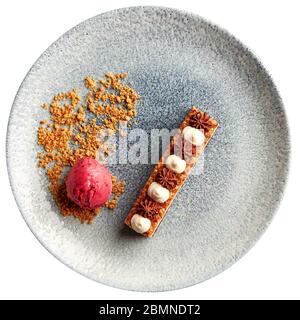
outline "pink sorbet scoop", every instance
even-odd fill
[[[103,205],[109,198],[111,194],[112,190],[112,185],[111,174],[107,168],[101,163],[99,161],[92,158],[87,157],[77,161],[69,173],[66,180],[67,194],[69,198],[82,208],[91,210],[99,207]]]

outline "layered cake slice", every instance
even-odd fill
[[[218,126],[217,121],[206,113],[194,107],[192,107],[179,127],[178,132],[174,135],[160,160],[155,167],[129,212],[124,223],[136,232],[148,237],[152,237],[166,214],[171,204],[204,150],[206,146],[214,134]]]

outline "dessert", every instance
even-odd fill
[[[47,119],[41,120],[37,132],[37,142],[40,149],[37,155],[39,167],[45,170],[49,183],[49,189],[62,215],[67,216],[73,216],[83,222],[92,223],[94,218],[99,214],[99,208],[94,209],[82,208],[68,197],[65,179],[65,174],[78,160],[86,157],[99,158],[104,162],[114,151],[112,146],[102,139],[100,134],[105,131],[113,133],[119,130],[120,121],[128,123],[137,115],[136,104],[140,97],[132,88],[123,82],[128,73],[113,74],[108,72],[103,79],[97,80],[91,77],[86,77],[84,81],[87,92],[84,97],[81,97],[78,90],[72,90],[56,94],[50,103],[45,103],[41,106],[47,113]],[[124,182],[119,180],[116,176],[111,176],[112,188],[112,194],[104,206],[110,209],[116,208],[119,198],[124,191]]]
[[[101,163],[99,161],[92,158],[87,157],[77,161],[70,171],[66,179],[67,196],[81,208],[91,210],[101,207],[109,198],[112,191],[112,185],[111,174],[107,168]]]
[[[152,237],[166,214],[169,207],[199,158],[218,127],[218,122],[206,113],[201,111],[195,107],[192,107],[181,124],[178,133],[174,136],[162,157],[155,167],[125,219],[125,223],[136,232],[147,237]]]

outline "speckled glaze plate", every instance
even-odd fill
[[[7,164],[12,188],[19,207],[29,227],[44,246],[61,261],[73,269],[90,278],[113,287],[143,291],[159,291],[183,288],[208,279],[229,267],[249,250],[269,224],[280,201],[287,176],[289,152],[288,127],[281,99],[269,75],[251,52],[227,32],[195,15],[168,8],[150,7],[133,7],[108,12],[87,20],[66,33],[45,51],[29,72],[21,86],[12,108],[7,137]],[[47,112],[39,107],[42,102],[50,101],[55,93],[73,88],[83,88],[83,80],[86,74],[101,78],[106,71],[118,72],[129,71],[128,81],[140,94],[137,119],[142,129],[178,127],[188,109],[195,104],[218,120],[220,126],[205,152],[203,174],[191,175],[183,188],[177,196],[166,217],[154,237],[149,239],[135,234],[123,224],[124,218],[152,169],[152,165],[113,165],[110,170],[126,182],[126,192],[121,198],[118,209],[114,213],[104,210],[92,225],[83,225],[73,218],[63,218],[59,213],[47,189],[47,181],[43,171],[38,170],[36,163],[36,130],[40,119],[46,118]]]

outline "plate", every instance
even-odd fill
[[[287,122],[281,99],[269,75],[254,55],[235,38],[222,29],[195,15],[173,9],[157,7],[131,7],[108,12],[89,19],[69,31],[48,48],[29,71],[18,92],[10,116],[7,137],[7,159],[9,175],[14,195],[20,210],[29,227],[42,244],[63,263],[84,275],[106,285],[130,290],[147,291],[162,291],[186,287],[208,279],[229,267],[246,253],[253,245],[270,223],[282,196],[287,176],[290,144]],[[100,79],[106,71],[119,72],[128,71],[128,80],[141,97],[137,107],[139,128],[146,130],[168,128],[177,128],[189,108],[195,105],[208,112],[219,121],[220,126],[206,150],[197,174],[192,174],[176,198],[167,215],[154,237],[149,239],[136,235],[122,222],[153,167],[151,164],[127,164],[113,165],[110,170],[126,182],[126,191],[114,213],[104,210],[92,225],[83,225],[73,218],[63,218],[59,213],[48,191],[45,173],[36,167],[36,132],[39,120],[46,117],[47,112],[39,107],[41,103],[49,101],[54,94],[74,88],[83,89],[83,78],[89,74]]]

